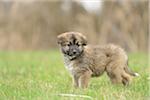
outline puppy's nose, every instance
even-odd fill
[[[75,50],[73,50],[73,54],[76,54],[78,52]]]

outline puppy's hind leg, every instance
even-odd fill
[[[109,73],[108,75],[110,79],[113,84],[117,84],[122,83],[122,79],[121,75],[115,74],[113,73]]]
[[[120,67],[118,67],[118,63],[116,62],[111,62],[106,68],[107,75],[108,75],[112,83],[115,84],[122,83],[122,78],[120,70]]]
[[[122,84],[125,86],[129,85],[129,83],[131,80],[131,76],[125,72],[123,72],[122,77]]]
[[[122,68],[122,70],[118,68],[117,68],[111,72],[108,73],[107,71],[107,73],[110,78],[111,82],[114,84],[122,83],[125,87],[126,86],[130,84],[128,83],[132,80],[131,79],[130,75],[126,73]]]

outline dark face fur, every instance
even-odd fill
[[[66,32],[68,33],[64,33],[58,36],[58,43],[61,47],[61,50],[64,55],[65,56],[69,58],[71,60],[73,60],[80,56],[83,52],[84,51],[84,47],[86,44],[86,40],[84,36],[82,34],[74,32]]]

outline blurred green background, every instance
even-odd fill
[[[0,50],[11,50],[15,51],[16,50],[45,50],[58,49],[56,39],[57,35],[67,31],[77,31],[82,33],[87,36],[89,44],[99,44],[114,43],[122,46],[126,51],[131,52],[148,52],[148,10],[148,0],[90,0],[32,0],[25,0],[27,1],[19,0],[0,0]]]

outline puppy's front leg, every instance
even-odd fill
[[[78,81],[78,77],[74,75],[72,78],[73,82],[73,86],[76,88],[79,87]]]
[[[92,72],[89,70],[87,71],[80,75],[82,76],[79,77],[78,84],[79,82],[79,87],[82,88],[87,88],[88,87],[88,83],[91,77]]]

